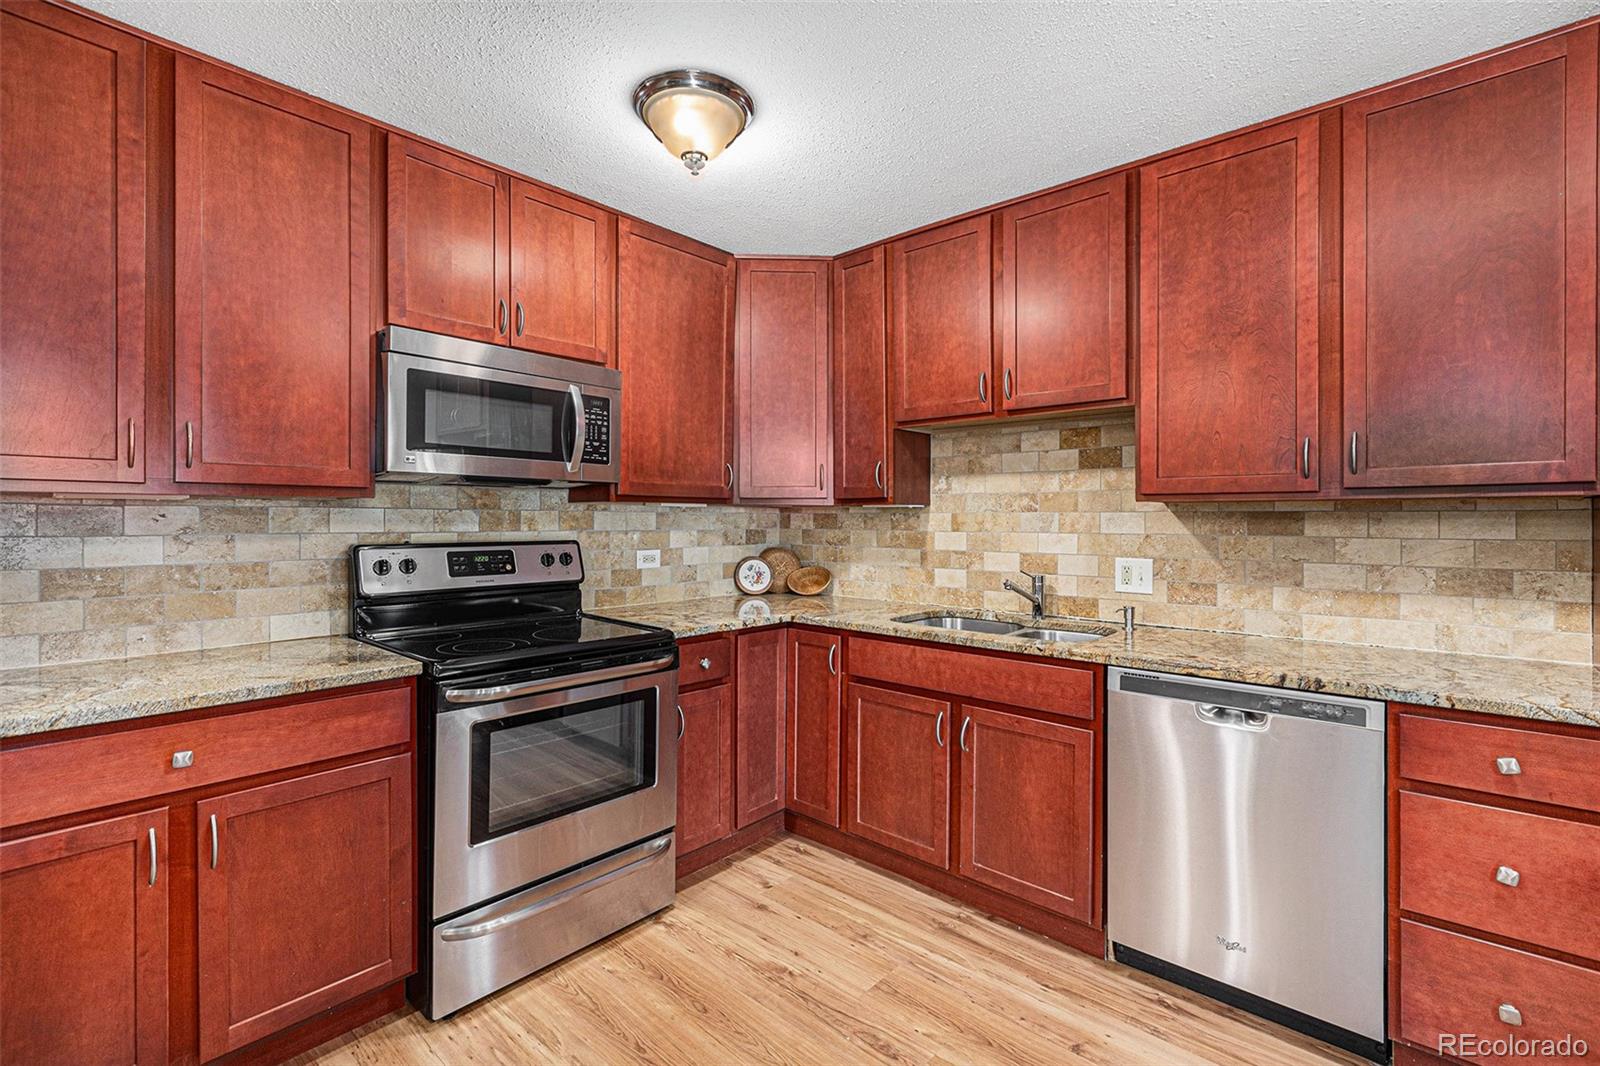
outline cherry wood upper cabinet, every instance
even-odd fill
[[[1091,730],[977,706],[964,706],[957,736],[960,763],[960,838],[957,873],[1083,922],[1093,921],[1095,795],[1094,766],[1095,735]]]
[[[895,417],[897,422],[926,421],[992,412],[997,392],[992,377],[991,250],[992,216],[986,215],[941,226],[889,244],[892,301],[890,348],[895,377]]]
[[[1361,98],[1344,106],[1344,325],[1343,404],[1346,456],[1344,484],[1355,487],[1447,486],[1589,482],[1596,477],[1596,29],[1591,26]]]
[[[361,488],[370,485],[371,243],[370,203],[372,130],[365,123],[293,93],[181,55],[176,68],[176,162],[175,469],[176,481]]]
[[[999,278],[997,306],[1002,408],[1008,412],[1125,399],[1128,394],[1128,222],[1127,201],[1128,173],[1119,173],[1012,205],[999,212]]]
[[[842,669],[841,638],[837,633],[797,629],[788,634],[787,739],[787,809],[837,828],[840,822],[840,746],[842,701],[841,678]]]
[[[145,270],[146,187],[145,44],[136,38],[58,7],[9,1],[0,7],[0,246],[0,303],[5,318],[0,338],[0,477],[138,483],[145,481]]]
[[[201,1060],[212,1059],[411,973],[414,957],[412,774],[409,754],[299,777],[202,801],[196,807],[196,876],[198,891],[199,1038]]]
[[[828,311],[829,262],[822,260],[739,260],[737,267],[737,325],[735,358],[739,499],[820,503],[830,499],[832,455]]]
[[[0,843],[0,1060],[9,1063],[133,1063],[164,1066],[168,1059],[168,923],[170,872],[167,811],[163,808]]]
[[[521,348],[603,364],[611,360],[616,272],[616,217],[609,212],[525,181],[512,182],[511,217],[511,344]]]
[[[680,729],[678,763],[677,850],[680,857],[723,838],[734,830],[733,791],[733,725],[732,684],[719,684],[683,693],[679,695]]]
[[[887,304],[884,246],[880,245],[835,261],[833,272],[833,358],[836,497],[841,500],[875,500],[888,498],[893,471],[889,463],[891,424],[888,407]]]
[[[738,633],[736,640],[735,726],[736,752],[735,827],[741,828],[783,809],[786,796],[786,754],[785,733],[787,628],[771,626]]]
[[[1232,137],[1142,167],[1140,203],[1140,381],[1137,458],[1139,491],[1145,495],[1303,492],[1317,489],[1319,350],[1319,117],[1314,115]]]
[[[732,342],[734,319],[735,268],[733,256],[652,225],[624,218],[618,221],[618,366],[624,376],[621,425],[621,496],[715,500],[731,499],[733,484]]]
[[[948,867],[950,814],[949,749],[952,709],[948,702],[852,682],[848,687],[845,831],[940,868]]]
[[[391,133],[388,139],[388,227],[387,272],[388,322],[485,342],[507,343],[512,324],[508,296],[511,286],[510,179],[494,169]]]

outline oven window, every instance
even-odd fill
[[[652,688],[640,692],[532,712],[526,715],[480,723],[472,728],[472,840],[474,844],[653,786],[656,778],[656,691]]]
[[[549,461],[565,461],[567,428],[568,394],[548,389],[411,368],[407,373],[406,450],[454,453]]]

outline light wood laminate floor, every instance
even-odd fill
[[[404,1063],[468,1066],[493,1063],[680,1064],[1024,1063],[1055,1064],[1199,1063],[1350,1064],[1362,1061],[1123,966],[1097,961],[808,841],[782,835],[710,867],[683,884],[674,907],[437,1024],[412,1013],[390,1015],[295,1061],[329,1066]]]

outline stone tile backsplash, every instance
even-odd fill
[[[1216,630],[1591,663],[1591,514],[1588,500],[1523,499],[1157,505],[1134,500],[1133,421],[1122,413],[1094,419],[939,430],[932,439],[934,489],[930,507],[793,509],[570,504],[563,490],[380,485],[373,500],[279,500],[75,501],[15,497],[0,499],[0,667],[121,657],[344,632],[347,626],[347,549],[356,542],[574,536],[583,545],[592,608],[733,594],[732,565],[767,544],[783,543],[834,570],[839,594],[1019,611],[1025,602],[1000,586],[1019,569],[1046,573],[1050,613],[1114,620],[1117,605],[1135,603],[1144,622]],[[1119,555],[1154,559],[1153,595],[1114,593],[1113,564]],[[660,569],[636,570],[635,549],[662,548]]]
[[[780,540],[807,559],[833,568],[839,594],[1005,610],[1026,610],[1025,600],[1000,586],[1019,569],[1047,574],[1049,612],[1115,621],[1120,604],[1134,603],[1143,622],[1213,630],[1580,662],[1592,662],[1591,503],[1581,498],[1181,504],[1140,503],[1134,499],[1134,431],[1131,415],[1117,414],[1096,419],[941,430],[932,439],[932,499],[927,509],[849,508],[782,511]],[[1117,556],[1154,559],[1154,587],[1151,595],[1116,594],[1112,569]]]

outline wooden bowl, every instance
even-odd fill
[[[786,580],[789,574],[801,567],[801,562],[797,554],[789,549],[781,547],[770,547],[759,553],[759,558],[768,564],[773,574],[772,592],[783,592],[787,590]]]
[[[790,591],[800,595],[811,596],[817,595],[827,590],[832,583],[833,575],[827,568],[819,566],[810,566],[795,570],[788,575],[788,586]]]

